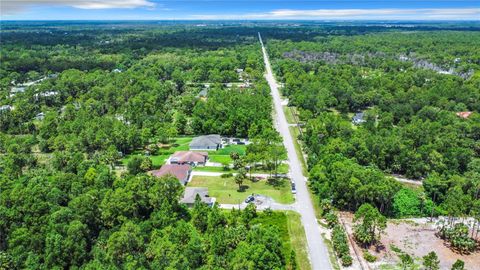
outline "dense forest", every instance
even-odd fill
[[[191,210],[179,202],[184,190],[176,178],[157,179],[135,169],[120,173],[115,168],[121,157],[150,144],[164,143],[176,136],[214,133],[241,137],[254,136],[272,127],[270,90],[264,80],[260,48],[254,36],[237,29],[228,29],[218,32],[213,28],[197,29],[192,26],[146,27],[131,25],[83,25],[79,27],[52,23],[33,27],[11,23],[1,31],[0,105],[0,269],[247,269],[294,269],[295,260],[283,213],[257,213],[254,206],[242,211],[226,211],[197,202]]]
[[[471,252],[477,246],[471,239],[478,228],[480,215],[480,49],[472,44],[480,43],[479,32],[459,31],[417,31],[393,30],[389,32],[371,32],[357,35],[327,36],[305,34],[305,40],[286,40],[267,36],[269,50],[276,72],[283,84],[283,93],[289,100],[289,106],[295,107],[303,127],[300,139],[308,156],[310,186],[319,199],[330,203],[339,210],[359,211],[354,218],[362,220],[366,214],[371,220],[382,215],[395,218],[447,216],[449,221],[438,233],[460,252]],[[357,241],[367,246],[375,242],[377,232],[358,225],[355,234]],[[476,220],[471,233],[467,228],[452,221],[461,217],[470,217]],[[400,182],[399,178],[423,184],[413,187]],[[345,255],[345,265],[351,264],[351,258]],[[327,220],[332,218],[327,210]],[[342,239],[336,228],[335,234]]]
[[[471,44],[480,44],[477,25],[421,24],[413,32],[408,24],[395,26],[317,23],[254,24],[224,23],[121,23],[9,22],[2,25],[0,56],[0,269],[295,269],[295,253],[291,247],[283,213],[270,211],[258,212],[253,206],[241,211],[227,211],[198,202],[190,209],[178,202],[184,188],[174,178],[155,179],[141,170],[115,171],[120,158],[153,144],[162,144],[177,136],[211,134],[273,140],[273,152],[283,155],[278,134],[272,130],[271,101],[268,85],[263,78],[263,61],[256,32],[263,32],[277,77],[284,83],[283,93],[297,110],[304,125],[302,139],[307,153],[311,188],[331,215],[335,251],[346,265],[351,264],[345,232],[337,226],[330,208],[357,211],[358,230],[367,244],[375,240],[369,233],[369,217],[383,224],[383,215],[397,218],[425,216],[480,217],[480,50]],[[415,190],[394,180],[393,174],[423,181],[423,187]],[[249,164],[257,161],[253,154],[279,158],[252,145],[248,149]],[[456,233],[455,228],[446,227],[441,236],[448,240]],[[364,111],[362,123],[352,124],[352,115]]]

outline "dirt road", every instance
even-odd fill
[[[303,175],[300,160],[295,151],[294,142],[290,133],[288,124],[282,107],[282,103],[277,83],[273,75],[268,57],[260,33],[258,33],[259,38],[262,48],[266,70],[266,78],[271,89],[274,105],[276,118],[275,123],[277,129],[281,135],[287,152],[290,163],[290,173],[292,178],[296,185],[297,191],[297,198],[296,207],[301,216],[302,221],[305,231],[308,244],[309,255],[311,263],[313,269],[324,270],[332,269],[329,257],[328,251],[323,241],[314,211],[313,206],[307,187],[306,179]]]

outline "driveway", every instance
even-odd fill
[[[256,205],[258,211],[259,210],[264,210],[268,209],[282,211],[296,211],[296,209],[295,204],[291,204],[289,205],[276,203],[273,199],[267,196],[265,196],[257,194],[258,195],[254,195],[255,199],[252,203]],[[244,202],[240,203],[242,204],[220,204],[219,207],[225,209],[244,209],[248,204]]]
[[[258,33],[259,40],[262,46],[262,50],[266,69],[266,73],[265,77],[271,89],[275,111],[275,124],[277,129],[282,136],[284,145],[287,150],[288,158],[290,162],[290,174],[296,185],[297,192],[296,209],[300,213],[303,226],[305,230],[308,246],[309,255],[311,263],[313,269],[325,270],[332,269],[329,257],[328,251],[323,241],[318,223],[317,222],[311,199],[307,187],[307,179],[303,176],[301,164],[299,158],[296,153],[293,139],[290,133],[289,128],[282,106],[282,102],[276,81],[273,75],[268,56],[261,37],[260,33]]]

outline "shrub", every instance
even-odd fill
[[[350,266],[352,263],[352,259],[349,254],[349,249],[346,232],[344,230],[341,226],[337,225],[333,228],[332,234],[332,238],[333,248],[335,252],[340,259],[342,263],[343,266]]]
[[[465,224],[461,223],[457,223],[452,227],[444,227],[440,229],[439,234],[440,237],[451,243],[451,246],[462,254],[468,254],[474,251],[476,247],[476,243],[473,239],[469,237],[469,229]]]
[[[221,178],[229,178],[233,177],[233,174],[231,173],[223,173],[225,174],[221,174]]]
[[[393,210],[396,218],[402,218],[415,216],[419,216],[421,213],[421,202],[417,194],[412,190],[407,188],[403,188],[397,192],[394,197],[393,206]]]
[[[376,261],[377,259],[377,257],[371,254],[368,250],[364,250],[363,254],[363,258],[368,262],[372,263]]]
[[[325,216],[325,221],[326,219],[329,228],[331,228],[335,227],[338,223],[338,218],[336,214],[332,211],[329,211]]]
[[[353,261],[352,257],[349,255],[345,255],[347,256],[343,256],[341,259],[342,266],[347,267],[352,265]]]

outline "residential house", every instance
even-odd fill
[[[193,139],[190,144],[190,150],[217,150],[222,147],[222,143],[221,136],[216,134],[209,134],[211,135],[206,135],[200,136],[193,138]]]
[[[0,112],[8,111],[12,111],[14,108],[14,106],[8,105],[4,105],[0,106]]]
[[[197,98],[206,99],[208,94],[208,88],[204,88],[206,89],[203,89],[198,93]]]
[[[194,205],[197,195],[200,197],[200,200],[210,206],[213,206],[216,200],[214,197],[210,197],[208,194],[208,188],[202,187],[186,187],[184,193],[183,197],[180,201],[180,202],[185,204],[190,207]]]
[[[185,185],[188,181],[191,173],[191,168],[189,165],[173,164],[165,164],[158,170],[151,171],[152,176],[161,177],[168,175],[171,175],[177,178],[180,182],[181,183]]]
[[[202,165],[203,166],[205,165],[208,158],[208,153],[206,152],[181,151],[180,151],[176,151],[171,157],[170,160],[170,164],[188,164],[194,166]]]
[[[352,119],[352,123],[356,125],[362,124],[363,123],[367,121],[364,118],[364,114],[363,112],[359,112],[355,114]]]
[[[457,112],[456,115],[461,118],[465,119],[469,118],[472,113],[471,111],[466,111],[462,112]]]
[[[45,113],[43,112],[41,112],[37,114],[34,119],[39,121],[43,121],[45,117]]]
[[[26,88],[25,86],[15,86],[17,87],[12,87],[10,92],[13,93],[11,94],[21,93],[25,92]]]

